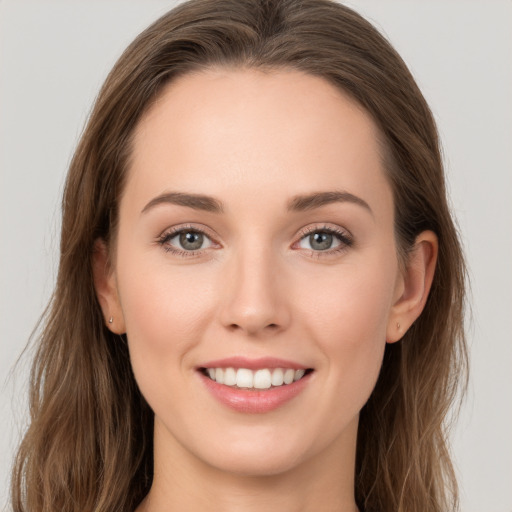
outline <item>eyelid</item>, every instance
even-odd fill
[[[184,223],[171,226],[163,230],[157,237],[157,240],[165,236],[171,235],[175,235],[181,232],[186,231],[195,231],[205,235],[212,239],[216,238],[215,234],[208,227],[201,224],[189,223]]]
[[[342,235],[348,238],[352,238],[351,234],[348,230],[337,225],[323,222],[325,223],[322,223],[310,225],[300,229],[298,235],[301,238],[315,232],[324,231],[330,232]]]
[[[307,251],[316,257],[326,257],[335,255],[345,251],[349,248],[353,246],[354,242],[353,235],[346,229],[335,225],[331,225],[324,223],[321,225],[311,225],[301,229],[298,235],[298,239],[293,243],[292,248],[300,249],[302,248],[296,247],[302,240],[313,233],[320,232],[326,232],[331,234],[338,238],[340,244],[334,248],[325,250],[324,251],[308,249],[302,249],[304,251]]]
[[[211,241],[211,246],[217,248],[222,246],[218,243],[214,234],[213,236],[210,229],[205,226],[187,223],[170,227],[169,227],[162,231],[156,238],[156,243],[162,246],[165,251],[178,256],[187,257],[191,257],[200,255],[206,252],[210,247],[204,249],[192,250],[184,250],[169,244],[167,242],[179,234],[187,231],[200,233]]]
[[[299,249],[304,252],[308,252],[318,258],[332,256],[345,251],[352,246],[354,242],[352,234],[346,229],[336,225],[330,225],[326,223],[311,225],[305,227],[300,230],[295,241],[292,245],[292,249]],[[203,225],[199,225],[187,223],[167,228],[156,237],[156,242],[160,245],[167,251],[175,255],[187,257],[198,256],[205,253],[210,247],[203,249],[193,250],[189,251],[167,244],[168,240],[175,237],[181,232],[192,231],[200,233],[209,239],[213,248],[219,248],[223,246],[216,240],[216,236],[212,234],[210,229]],[[321,250],[306,249],[297,247],[300,242],[305,238],[315,232],[326,232],[331,234],[339,240],[339,245],[331,249]]]

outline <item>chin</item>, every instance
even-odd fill
[[[297,432],[291,432],[281,428],[272,430],[263,429],[258,433],[253,431],[237,432],[231,432],[227,438],[220,439],[215,443],[200,447],[202,453],[196,452],[196,456],[203,459],[208,465],[224,472],[251,477],[273,476],[289,472],[299,467],[313,456],[317,452],[323,450],[324,446],[319,446],[314,437],[307,436],[303,431],[301,436]]]
[[[215,468],[224,472],[240,476],[251,477],[261,477],[281,475],[296,469],[302,463],[297,458],[296,454],[292,455],[287,453],[264,452],[260,449],[257,454],[231,454],[227,457],[225,456],[220,460],[211,460],[212,464]]]

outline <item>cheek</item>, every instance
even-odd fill
[[[316,341],[329,368],[328,377],[330,385],[325,388],[336,390],[343,395],[344,403],[351,402],[349,406],[354,413],[358,412],[371,394],[379,373],[386,343],[386,330],[392,303],[396,270],[393,259],[388,257],[388,265],[382,261],[374,265],[367,264],[353,265],[337,268],[328,279],[325,275],[323,280],[317,279],[314,286],[309,286],[309,290],[301,290],[296,293],[311,298],[302,308],[303,328],[309,331],[308,336]],[[321,295],[318,290],[322,282],[324,291]]]
[[[306,324],[310,324],[326,343],[332,343],[337,347],[357,350],[362,349],[364,345],[379,344],[385,341],[386,328],[389,314],[391,310],[396,270],[392,260],[387,263],[382,261],[374,265],[364,262],[336,267],[328,273],[313,275],[300,290],[296,291],[295,296],[305,298],[300,308],[307,317]]]
[[[208,282],[199,269],[191,273],[190,267],[172,268],[164,262],[148,261],[147,257],[133,256],[118,262],[118,278],[122,309],[124,314],[132,364],[137,377],[168,373],[171,366],[176,370],[185,368],[187,354],[199,342],[214,309],[213,299],[214,295],[212,288],[199,283]]]

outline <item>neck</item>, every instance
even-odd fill
[[[277,474],[254,476],[232,473],[210,466],[187,451],[155,423],[155,455],[154,478],[151,490],[136,512],[169,512],[181,510],[197,512],[206,510],[228,512],[278,511],[311,512],[321,510],[341,512],[357,512],[354,496],[355,449],[357,430],[357,421],[347,429],[346,434],[320,453],[289,470]]]

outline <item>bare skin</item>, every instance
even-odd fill
[[[357,511],[354,494],[355,451],[359,413],[376,383],[386,343],[397,342],[422,311],[433,278],[438,242],[431,231],[420,234],[405,270],[399,266],[394,236],[393,197],[383,166],[377,128],[369,115],[345,95],[321,79],[295,71],[263,72],[254,70],[214,69],[184,76],[169,85],[136,127],[133,156],[122,200],[114,265],[107,267],[107,248],[99,240],[95,263],[96,290],[106,319],[113,316],[112,331],[127,334],[133,370],[139,387],[155,413],[155,473],[153,486],[137,512],[187,511],[252,512]],[[238,410],[212,395],[207,363],[239,355],[253,362],[265,357],[288,361],[308,371],[297,395],[270,410]],[[236,389],[237,397],[254,391]]]

